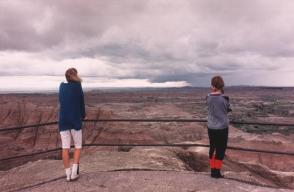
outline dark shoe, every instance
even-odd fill
[[[77,175],[79,175],[79,165],[78,163]]]
[[[211,168],[211,177],[213,177],[213,179],[216,175],[216,169],[215,168]]]
[[[221,174],[220,169],[215,169],[215,175],[214,173],[213,178],[224,178],[224,175]]]

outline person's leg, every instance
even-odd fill
[[[74,153],[74,158],[73,169],[72,167],[73,171],[72,174],[77,173],[75,174],[79,175],[79,171],[80,157],[81,149],[79,148],[75,148]]]
[[[74,158],[73,156],[74,160],[74,164],[79,164],[80,159],[81,149],[79,148],[75,148],[74,151]]]
[[[210,146],[209,151],[209,163],[211,170],[211,175],[212,177],[215,173],[215,152],[216,148],[215,141],[215,130],[211,129],[208,129],[208,133]]]
[[[220,171],[222,167],[222,163],[225,155],[226,147],[227,149],[228,133],[228,127],[227,129],[219,130],[217,142],[216,152],[216,156],[215,165],[217,172],[217,178],[220,178],[224,176],[222,175],[221,175]]]
[[[75,147],[74,154],[74,163],[73,163],[71,179],[73,180],[78,178],[79,174],[79,169],[80,157],[82,145],[82,130],[78,130],[78,131],[73,129],[72,131],[71,129],[71,133],[73,137]]]
[[[209,152],[209,157],[210,159],[213,158],[216,148],[214,140],[215,140],[214,137],[214,130],[210,129],[208,129],[209,143],[210,143]]]
[[[62,156],[64,167],[65,169],[70,168],[70,160],[69,153],[69,149],[62,149]]]
[[[75,129],[71,130],[71,133],[73,137],[75,147],[74,154],[74,162],[75,164],[79,164],[81,151],[82,145],[82,130],[73,130]]]
[[[70,165],[70,160],[69,153],[71,138],[70,131],[62,131],[60,132],[62,144],[62,157],[64,166],[67,179],[67,181],[70,181],[71,172]]]

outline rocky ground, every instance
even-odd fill
[[[225,179],[215,181],[208,176],[207,149],[194,147],[186,149],[178,148],[158,148],[96,147],[84,149],[82,173],[81,179],[77,182],[69,184],[64,182],[62,164],[59,159],[59,153],[54,152],[49,154],[0,162],[0,185],[1,191],[11,191],[18,189],[25,191],[136,191],[222,191],[219,186],[225,191],[269,191],[281,189],[294,189],[294,165],[293,156],[266,154],[228,150],[224,166]],[[100,92],[94,91],[85,93],[88,118],[94,119],[99,118],[206,118],[205,97],[208,90],[195,88],[181,88],[183,89],[127,90]],[[84,127],[84,143],[134,143],[141,144],[156,143],[198,143],[207,144],[208,140],[205,124],[197,123],[150,123],[106,122],[108,123],[86,123]],[[233,120],[277,122],[284,122],[291,123],[294,110],[294,89],[288,88],[279,89],[259,88],[231,88],[225,91],[231,98],[233,112],[230,116]],[[0,95],[0,127],[39,123],[57,120],[58,104],[56,94],[29,94],[7,95]],[[290,152],[294,152],[294,127],[243,126],[231,125],[229,136],[229,145],[232,146]],[[15,131],[0,132],[0,153],[1,159],[18,155],[60,147],[60,141],[56,125],[32,128]]]
[[[146,149],[135,149],[128,152],[115,152],[103,151],[93,152],[98,150],[93,148],[90,154],[84,155],[81,161],[81,176],[79,180],[71,183],[66,182],[65,179],[61,161],[53,160],[41,160],[29,163],[19,167],[1,173],[0,185],[1,191],[34,191],[38,192],[55,191],[146,191],[151,192],[156,191],[160,192],[177,191],[189,192],[196,191],[216,191],[221,192],[234,191],[268,191],[292,191],[280,188],[290,188],[291,184],[282,187],[272,184],[272,179],[250,174],[250,168],[255,169],[262,169],[268,173],[273,174],[267,168],[260,166],[245,164],[230,160],[225,163],[225,179],[213,179],[208,175],[206,165],[206,156],[202,153],[194,153],[194,166],[187,161],[193,150],[186,151],[165,149],[144,148]],[[294,177],[293,173],[284,177],[290,181]],[[229,171],[230,167],[234,167],[239,169]],[[241,171],[242,167],[248,167]]]

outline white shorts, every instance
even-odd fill
[[[82,130],[76,130],[72,129],[70,130],[62,131],[60,132],[62,144],[62,148],[65,149],[70,149],[71,145],[71,138],[72,136],[75,148],[80,149],[82,148]]]

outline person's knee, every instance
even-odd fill
[[[82,147],[82,145],[76,145],[74,149],[76,150],[74,151],[81,151]]]
[[[74,141],[75,149],[76,150],[81,150],[82,148],[82,140],[76,140]]]
[[[64,155],[69,154],[69,149],[68,148],[64,148],[63,150],[62,148],[62,151]]]

